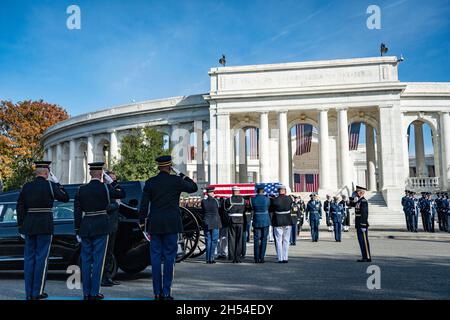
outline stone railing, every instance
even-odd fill
[[[439,190],[440,188],[440,182],[439,177],[411,177],[407,179],[406,185],[406,189],[417,192],[434,191]]]

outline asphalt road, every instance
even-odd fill
[[[295,247],[290,248],[289,264],[277,264],[273,242],[269,244],[266,264],[252,264],[253,244],[248,245],[248,256],[244,264],[235,265],[228,262],[220,262],[214,265],[206,265],[202,259],[193,259],[176,265],[173,295],[178,299],[324,299],[450,299],[450,234],[441,233],[431,234],[388,231],[372,231],[369,236],[373,259],[371,264],[357,263],[359,248],[353,231],[343,234],[343,242],[335,243],[332,233],[323,231],[319,243],[312,243],[306,231]],[[151,299],[153,296],[151,284],[151,267],[137,275],[128,275],[121,272],[118,276],[121,285],[101,290],[108,299]],[[54,299],[79,299],[82,294],[82,290],[68,290],[66,286],[67,273],[50,271],[45,291]],[[0,274],[0,299],[24,299],[23,272],[2,272]],[[367,289],[367,280],[370,275],[366,272],[369,265],[380,267],[380,289]]]

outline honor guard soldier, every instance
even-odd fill
[[[317,194],[314,193],[310,195],[311,200],[307,203],[305,213],[306,211],[306,217],[307,221],[309,220],[311,230],[312,242],[318,242],[319,238],[319,228],[320,222],[322,218],[322,205],[318,198]]]
[[[330,195],[326,195],[326,199],[323,204],[323,209],[325,212],[326,217],[326,221],[327,227],[329,232],[333,231],[333,225],[330,216],[330,209],[331,199]]]
[[[408,219],[409,216],[408,211],[407,205],[409,192],[408,190],[405,190],[405,195],[402,197],[401,202],[401,203],[405,217],[405,220],[408,232],[409,231],[411,231],[410,228],[410,223]]]
[[[423,196],[419,199],[418,203],[421,216],[422,224],[423,228],[425,232],[428,232],[428,225],[426,215],[427,208],[429,208],[429,206],[427,202],[426,193],[427,192],[423,192],[420,194]]]
[[[108,216],[110,221],[110,226],[111,228],[108,240],[107,252],[106,254],[104,271],[101,285],[108,287],[115,285],[119,285],[120,283],[113,279],[114,267],[114,251],[116,236],[118,230],[119,212],[119,208],[116,210],[112,210]],[[120,187],[117,181],[116,174],[112,171],[106,171],[103,176],[105,182],[107,182],[111,187],[115,189]]]
[[[278,263],[288,263],[288,255],[290,240],[292,224],[291,217],[291,213],[293,202],[292,198],[286,194],[286,187],[283,185],[278,185],[278,191],[279,195],[271,200],[270,211],[272,215],[272,224],[274,231],[274,235],[276,244],[276,248]]]
[[[113,187],[109,184],[102,182],[104,162],[94,162],[88,164],[91,181],[85,185],[81,185],[76,193],[74,203],[74,220],[75,232],[81,244],[81,268],[84,300],[100,300],[105,297],[100,292],[100,287],[104,266],[108,244],[109,235],[111,231],[111,227],[109,215],[114,213],[118,208],[118,203],[113,200],[126,197],[125,191],[118,186]]]
[[[302,205],[299,198],[294,196],[293,195],[293,200],[291,212],[291,223],[292,229],[291,227],[290,245],[291,245],[295,246],[296,244],[297,238],[300,232],[300,227],[299,225],[303,215],[302,209],[303,211]]]
[[[25,288],[27,300],[37,300],[46,299],[48,296],[44,291],[45,284],[53,232],[53,214],[52,210],[54,201],[69,202],[69,195],[59,183],[57,179],[50,171],[50,161],[34,161],[36,179],[34,181],[26,183],[23,187],[19,195],[17,203],[17,222],[20,235],[25,239],[24,266]]]
[[[437,213],[438,225],[440,231],[443,231],[443,216],[444,210],[445,210],[443,201],[444,199],[444,194],[442,193],[436,193],[435,205]]]
[[[342,195],[342,199],[339,203],[342,207],[344,211],[344,217],[343,228],[344,232],[348,232],[349,231],[350,223],[350,212],[349,207],[350,209],[350,204],[348,200],[346,195]]]
[[[171,289],[174,267],[178,246],[178,235],[183,229],[179,206],[180,195],[182,192],[193,193],[198,190],[197,184],[191,179],[176,169],[172,167],[172,160],[171,156],[161,156],[156,159],[158,167],[159,173],[146,181],[141,198],[140,216],[141,224],[147,221],[146,225],[147,231],[150,235],[151,239],[150,252],[151,250],[152,274],[154,295],[156,300],[173,300],[171,293]],[[164,271],[161,270],[161,262],[164,261]],[[171,170],[175,173],[171,175]]]
[[[365,192],[367,189],[356,185],[356,198],[351,197],[351,205],[355,207],[355,226],[357,233],[358,240],[360,248],[362,255],[362,259],[358,260],[358,262],[371,262],[371,258],[370,247],[368,237],[368,229],[369,225],[368,220],[368,201],[364,197]]]
[[[336,242],[341,242],[341,238],[342,224],[345,216],[344,209],[340,204],[337,196],[333,196],[333,200],[330,204],[330,218],[333,223],[335,239]]]
[[[414,192],[410,191],[408,195],[407,202],[406,200],[405,206],[408,218],[408,221],[407,219],[409,225],[408,230],[412,232],[417,232],[417,207],[416,202],[414,196]]]
[[[270,200],[264,193],[264,185],[259,185],[256,187],[257,191],[257,195],[253,198],[252,198],[250,203],[253,211],[253,219],[254,241],[254,259],[255,263],[264,263],[268,237],[270,222],[269,208],[270,206]]]
[[[222,226],[221,222],[221,218],[219,214],[220,204],[218,200],[214,198],[214,187],[206,187],[206,196],[201,202],[201,206],[203,214],[204,224],[204,228],[206,244],[206,263],[211,264],[216,263],[214,256],[217,245],[219,234],[219,230]]]
[[[240,189],[236,186],[232,186],[232,196],[224,201],[224,209],[229,221],[228,234],[228,259],[235,263],[242,263],[242,248],[244,239],[243,238],[244,233],[243,230],[245,219],[244,213],[246,208],[245,207],[245,200],[240,194]]]
[[[247,243],[250,242],[251,230],[251,224],[252,214],[250,206],[250,200],[246,200],[246,208],[244,214],[245,221],[244,222],[244,234],[242,244],[243,242],[242,254],[242,258],[245,258],[246,255]]]
[[[443,201],[442,199],[443,205],[443,211],[442,215],[443,223],[443,231],[445,231],[450,232],[448,217],[448,215],[450,208],[449,208],[450,206],[447,193],[446,192],[443,196]]]

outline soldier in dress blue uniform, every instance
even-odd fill
[[[100,293],[100,289],[109,237],[111,227],[109,215],[114,213],[118,208],[118,203],[113,200],[117,199],[121,199],[126,196],[125,191],[118,185],[113,186],[102,182],[104,162],[94,162],[88,164],[91,178],[90,182],[79,187],[74,200],[74,226],[77,237],[81,242],[81,266],[84,300],[100,300],[105,297]]]
[[[417,205],[416,201],[414,197],[414,192],[410,191],[406,202],[405,204],[405,208],[408,216],[408,220],[409,226],[408,230],[412,232],[417,232],[417,217],[418,219],[417,212]]]
[[[423,192],[421,193],[422,197],[418,200],[418,204],[421,215],[422,225],[425,232],[428,232],[427,213],[429,206],[428,202],[426,198],[426,192]]]
[[[369,241],[368,236],[368,229],[369,225],[368,220],[368,201],[364,197],[365,191],[368,189],[358,186],[356,186],[357,197],[352,197],[350,200],[351,205],[355,207],[355,226],[357,233],[358,240],[361,251],[362,257],[358,262],[371,262],[372,257],[371,256]]]
[[[295,246],[296,246],[297,236],[298,238],[299,227],[299,223],[302,217],[302,211],[301,204],[298,198],[294,196],[293,199],[292,207],[291,212],[291,227],[292,225],[290,240],[290,245]]]
[[[348,232],[349,231],[350,223],[350,209],[349,211],[350,205],[346,195],[342,195],[342,199],[339,203],[342,207],[343,208],[345,217],[344,216],[343,228],[344,232]]]
[[[19,195],[17,203],[17,222],[20,235],[25,238],[24,268],[26,300],[36,300],[45,299],[49,296],[44,292],[49,255],[52,240],[53,228],[53,214],[52,210],[54,201],[69,202],[69,195],[59,183],[57,179],[50,171],[50,161],[34,161],[36,179],[34,181],[26,183],[23,187]]]
[[[444,193],[438,193],[440,192],[436,193],[435,205],[437,213],[438,225],[440,231],[444,231],[443,223],[444,219],[445,212],[444,203]]]
[[[277,253],[278,263],[288,263],[288,252],[290,243],[291,229],[291,213],[293,201],[291,197],[286,194],[286,187],[283,185],[278,185],[278,191],[279,195],[276,197],[271,199],[271,203],[269,211],[271,215],[271,219],[274,230],[274,235],[276,244],[275,248]]]
[[[179,206],[180,200],[180,196],[182,192],[193,193],[198,190],[197,184],[187,176],[172,167],[172,160],[171,156],[161,156],[156,159],[159,171],[157,175],[147,180],[144,187],[141,199],[140,215],[141,225],[147,221],[146,226],[151,238],[151,255],[153,287],[155,299],[168,300],[173,300],[171,293],[171,288],[173,277],[174,266],[177,252],[178,242],[178,234],[183,231],[182,223]],[[161,265],[162,260],[164,260],[164,271],[162,274]],[[171,170],[175,173],[171,175]]]
[[[344,208],[340,205],[339,200],[337,196],[333,196],[333,200],[330,204],[330,219],[332,220],[334,228],[335,241],[337,242],[341,242],[341,238],[342,224],[345,217]]]
[[[245,199],[240,195],[240,191],[239,187],[235,186],[232,189],[232,196],[224,201],[224,206],[225,214],[228,219],[228,259],[235,263],[242,263],[242,256],[243,238],[244,234],[243,229],[245,222],[245,217],[244,213],[246,208]]]
[[[409,196],[409,191],[407,190],[405,190],[405,195],[402,197],[401,202],[401,203],[405,217],[406,226],[408,231],[411,231],[409,217],[409,210],[407,207],[408,200]]]
[[[256,187],[257,191],[257,195],[253,198],[252,198],[250,203],[253,213],[254,246],[254,263],[264,263],[268,237],[270,222],[269,208],[270,206],[270,200],[264,193],[264,185],[259,185]]]
[[[333,231],[333,225],[330,216],[330,209],[331,199],[330,195],[326,194],[326,199],[323,204],[323,211],[325,212],[326,220],[327,227],[329,232]]]
[[[318,198],[317,194],[314,193],[310,195],[311,200],[307,203],[305,212],[306,214],[306,220],[309,221],[311,229],[312,242],[318,242],[319,238],[319,228],[320,222],[322,218],[322,205]]]
[[[212,264],[216,263],[214,255],[218,240],[219,236],[219,230],[222,226],[221,222],[221,218],[219,214],[220,204],[218,200],[214,198],[214,187],[207,187],[206,190],[207,195],[201,202],[201,206],[203,214],[205,227],[204,228],[206,244],[206,264]]]
[[[449,215],[450,206],[447,193],[444,193],[443,202],[443,231],[445,231],[450,232],[449,221],[450,216]]]

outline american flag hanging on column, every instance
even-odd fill
[[[250,159],[255,160],[253,159],[258,159],[258,152],[259,148],[258,143],[258,129],[256,128],[248,128],[246,132],[248,147],[248,155]]]
[[[295,173],[294,176],[294,192],[317,192],[319,188],[319,174],[301,174]]]
[[[361,123],[353,123],[350,125],[349,140],[349,150],[357,150],[358,148],[360,131]]]
[[[296,151],[295,155],[301,156],[302,154],[309,153],[311,149],[312,136],[313,130],[313,126],[308,124],[297,124],[295,128],[296,142]]]

